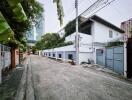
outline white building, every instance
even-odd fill
[[[102,49],[102,51],[105,47],[105,44],[109,42],[117,39],[118,38],[122,37],[122,33],[125,33],[121,29],[108,22],[101,18],[95,15],[89,18],[84,22],[83,22],[79,28],[79,60],[79,64],[81,64],[83,62],[88,62],[88,58],[89,60],[93,60],[96,64],[96,49]],[[59,59],[57,58],[67,61],[69,59],[73,59],[76,63],[76,56],[75,41],[75,37],[76,33],[73,33],[65,38],[66,43],[67,42],[71,41],[75,44],[71,45],[57,48],[55,48],[47,50],[43,50],[43,55],[50,57],[55,57],[53,58]]]

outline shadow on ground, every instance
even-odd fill
[[[4,78],[4,79],[1,85],[0,86],[0,100],[14,100],[15,98],[16,93],[19,86],[20,81],[22,76],[23,70],[23,68],[17,68],[17,69],[10,71],[9,72]]]

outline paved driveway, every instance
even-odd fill
[[[35,96],[37,100],[132,100],[132,85],[118,80],[114,79],[111,77],[106,76],[103,74],[88,70],[84,70],[83,68],[75,67],[70,65],[57,62],[53,60],[42,57],[35,56],[31,56],[30,59],[30,64],[32,69],[33,79],[35,91]]]

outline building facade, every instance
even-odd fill
[[[27,32],[27,38],[29,47],[30,46],[34,46],[37,40],[38,42],[40,40],[42,35],[43,35],[45,31],[43,30],[45,30],[44,25],[44,16],[40,16],[42,17],[38,17],[37,20],[37,24],[33,23],[32,22],[32,26],[30,30],[30,31]]]
[[[121,23],[121,29],[125,31],[125,34],[129,37],[127,38],[131,37],[132,25],[132,18],[128,20]]]
[[[80,29],[81,32],[78,33],[79,37],[79,64],[81,64],[83,62],[87,62],[89,60],[94,61],[92,62],[96,63],[96,51],[97,49],[101,49],[104,50],[105,48],[105,44],[109,43],[107,42],[115,41],[119,39],[123,36],[124,31],[110,23],[95,15],[85,21],[81,26]],[[45,50],[44,49],[42,53],[44,56],[53,57],[57,59],[60,58],[63,60],[68,61],[70,59],[74,60],[75,63],[76,61],[76,50],[75,41],[76,33],[72,33],[72,34],[68,36],[65,38],[65,42],[73,42],[74,44],[72,45],[56,48]]]
[[[27,39],[32,41],[36,41],[36,37],[37,33],[36,32],[36,28],[34,23],[32,23],[32,25],[30,29],[27,33]]]
[[[45,31],[43,30],[45,30],[44,26],[45,28],[44,24],[45,20],[44,21],[44,16],[40,16],[36,19],[38,19],[38,24],[36,26],[36,35],[37,33],[36,40],[39,41],[40,40],[42,35],[44,35]]]

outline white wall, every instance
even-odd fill
[[[51,49],[43,50],[43,52],[51,52],[64,51],[75,51],[75,46],[73,45],[67,45],[69,46],[65,46],[56,48]]]
[[[70,41],[74,43],[75,43],[75,39],[76,33],[74,33],[70,35],[65,38],[65,42],[69,42]]]
[[[119,37],[121,37],[121,33],[118,32],[106,26],[95,21],[94,20],[93,28],[94,26],[93,31],[93,33],[92,33],[94,37],[94,42],[98,42],[103,43],[108,42]],[[113,33],[113,38],[109,38],[109,33],[110,29]]]
[[[79,51],[82,52],[92,52],[93,51],[92,48],[92,44],[80,44],[79,47]]]
[[[89,35],[83,33],[79,33],[80,40],[79,41],[79,51],[82,52],[92,52],[92,44],[91,46],[92,41],[92,37],[93,36]],[[65,42],[69,42],[70,41],[75,42],[75,37],[76,33],[74,33],[72,34],[67,37],[66,38]],[[75,44],[74,43],[74,45],[75,45]],[[59,47],[59,49],[60,49],[60,48]]]
[[[88,44],[92,42],[92,37],[93,36],[82,33],[78,33],[79,37],[79,43],[82,44]],[[76,33],[74,33],[66,37],[65,42],[67,42],[71,41],[75,43],[75,39]]]
[[[84,52],[80,52],[79,55],[79,64],[81,64],[81,62],[88,62],[88,59],[92,59],[92,53]]]

